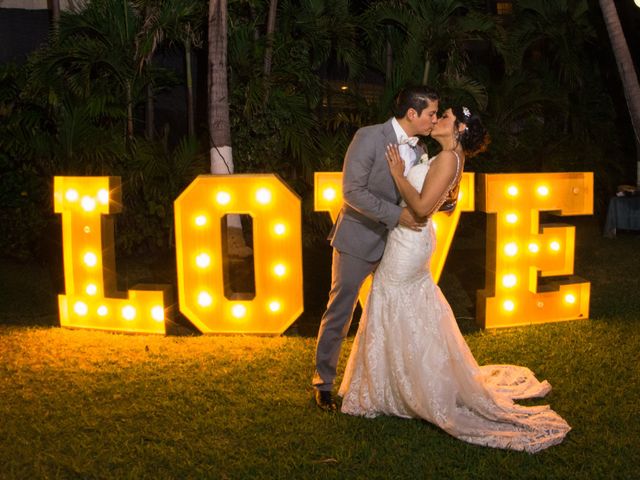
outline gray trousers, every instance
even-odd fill
[[[360,289],[367,276],[374,271],[378,262],[369,262],[339,251],[334,248],[332,260],[332,283],[327,308],[322,318],[319,329],[316,347],[316,365],[312,383],[315,389],[323,391],[332,391],[338,362],[343,341],[349,330]]]

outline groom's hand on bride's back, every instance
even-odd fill
[[[405,227],[415,231],[420,231],[426,224],[428,218],[420,217],[415,217],[409,209],[405,207],[402,210],[401,214],[399,218],[399,224]]]

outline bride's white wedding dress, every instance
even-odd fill
[[[535,452],[561,442],[570,429],[566,421],[547,406],[526,407],[516,404],[512,400],[544,396],[552,388],[547,381],[539,382],[528,368],[509,365],[492,365],[479,367],[459,330],[450,306],[433,280],[428,267],[435,241],[431,220],[420,233],[399,226],[390,232],[383,257],[375,273],[372,288],[363,313],[339,393],[343,398],[341,409],[343,413],[368,417],[391,415],[408,418],[422,418],[438,426],[455,437],[471,443],[492,447]],[[421,189],[429,164],[415,165],[408,174],[408,180],[417,190]]]

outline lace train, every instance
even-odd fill
[[[528,368],[510,365],[478,366],[459,329],[448,303],[433,280],[427,267],[434,244],[432,225],[429,221],[423,232],[414,232],[399,226],[390,233],[383,258],[375,274],[371,292],[363,313],[339,393],[343,398],[341,410],[346,414],[374,417],[382,414],[410,418],[420,418],[430,421],[457,438],[471,443],[499,448],[536,452],[562,441],[571,427],[548,406],[525,407],[514,403],[514,399],[542,397],[552,389],[548,382],[539,382]],[[415,185],[421,185],[429,165],[419,165],[411,169],[408,179]]]

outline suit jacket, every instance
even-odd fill
[[[397,225],[402,209],[399,205],[400,197],[389,170],[385,155],[386,144],[397,144],[397,138],[390,119],[385,123],[363,127],[357,131],[346,153],[343,168],[343,192],[344,204],[329,237],[332,246],[338,250],[370,262],[378,261],[382,257],[388,232]],[[423,154],[423,149],[417,146],[418,159]]]

